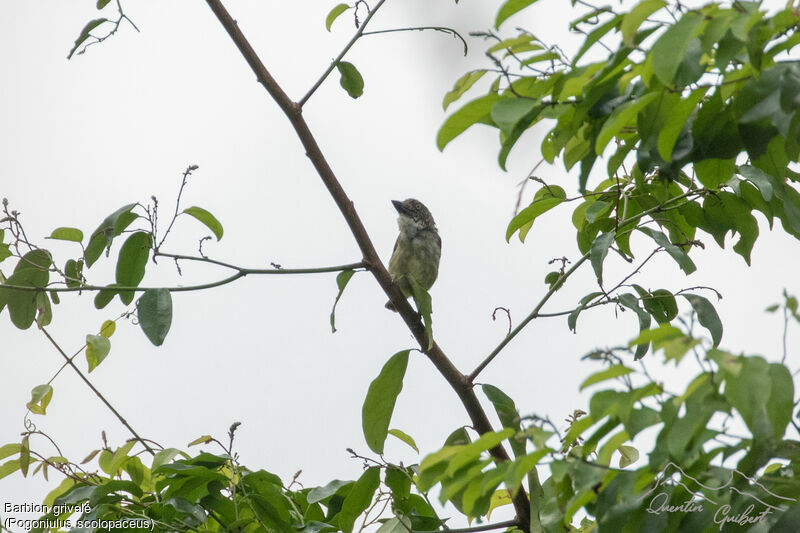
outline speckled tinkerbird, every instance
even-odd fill
[[[429,290],[437,278],[441,251],[441,239],[430,211],[418,200],[411,198],[402,201],[392,200],[392,202],[399,215],[398,220],[399,232],[389,264],[388,270],[394,282],[406,298],[413,296],[413,288],[409,279],[413,278],[416,283],[427,291]],[[386,308],[396,311],[392,302],[386,302]]]

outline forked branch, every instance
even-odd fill
[[[481,434],[493,431],[487,415],[466,376],[457,369],[436,343],[429,348],[425,328],[417,314],[395,285],[380,258],[354,206],[336,177],[302,115],[301,105],[292,101],[269,72],[240,29],[220,0],[206,0],[208,4],[263,86],[288,118],[303,146],[308,157],[346,221],[363,255],[363,261],[394,306],[419,344],[420,348],[449,383],[459,397],[471,420],[473,428]],[[521,487],[513,501],[519,525],[525,531],[529,531],[530,511],[527,494]],[[496,461],[508,461],[509,457],[505,449],[499,445],[490,451]]]

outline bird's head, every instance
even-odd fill
[[[435,223],[429,210],[420,201],[410,198],[403,201],[392,200],[392,203],[399,214],[398,221],[399,226],[402,231],[410,230],[414,232],[422,230],[429,230],[436,231]]]

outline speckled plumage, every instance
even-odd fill
[[[409,280],[410,276],[422,287],[426,290],[430,289],[437,277],[441,251],[441,239],[430,211],[420,202],[415,199],[408,199],[402,202],[392,201],[399,214],[398,223],[400,231],[389,264],[388,271],[406,298],[410,297],[413,291]],[[394,310],[390,302],[387,302],[387,308]]]

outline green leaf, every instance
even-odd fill
[[[341,61],[336,64],[341,76],[340,84],[353,99],[360,97],[363,93],[364,81],[361,75],[354,65],[349,62]]]
[[[408,445],[418,453],[420,452],[413,438],[404,432],[398,429],[389,429],[388,434],[392,435]]]
[[[104,8],[105,6],[109,4],[110,0],[97,0],[96,5],[97,9],[100,10]]]
[[[9,443],[0,447],[0,459],[4,459],[12,455],[19,453],[21,449],[21,445],[17,443]]]
[[[490,117],[501,130],[501,149],[498,155],[498,162],[501,169],[506,170],[506,161],[511,150],[525,131],[535,122],[543,107],[535,100],[519,98],[504,98],[493,106]]]
[[[333,22],[343,13],[351,7],[345,3],[340,3],[333,8],[328,14],[326,18],[325,23],[326,28],[330,33]]]
[[[622,444],[631,438],[625,430],[621,430],[621,431],[611,436],[601,448],[598,453],[597,460],[598,463],[604,465],[609,465],[613,452],[617,451]]]
[[[664,124],[658,134],[657,148],[660,156],[667,162],[672,162],[672,154],[677,140],[681,132],[684,128],[691,115],[696,109],[702,99],[708,91],[708,87],[702,87],[693,91],[687,98],[679,100],[672,108],[667,116]],[[657,2],[661,2],[661,0],[653,0]]]
[[[85,351],[90,373],[103,361],[110,352],[111,344],[109,339],[100,335],[86,335],[86,341],[87,345]]]
[[[532,50],[542,50],[541,46],[531,43],[536,38],[532,35],[525,32],[515,37],[504,39],[491,46],[486,52],[490,54],[504,49],[512,52],[521,48],[527,51]]]
[[[786,428],[792,418],[794,391],[794,386],[791,374],[784,364],[774,363],[769,364],[770,391],[770,395],[766,405],[767,413],[773,427],[773,434],[776,439],[782,438]]]
[[[619,303],[635,312],[638,319],[640,332],[649,329],[651,322],[651,318],[648,312],[640,307],[639,302],[633,294],[626,293],[622,294],[619,294],[618,299]],[[636,360],[640,359],[647,353],[648,347],[647,343],[638,346],[633,358]]]
[[[621,455],[619,462],[619,468],[625,468],[639,460],[639,453],[637,449],[633,446],[621,445],[618,449]]]
[[[528,224],[532,224],[537,217],[555,207],[561,203],[566,199],[566,192],[559,186],[553,185],[538,190],[533,201],[529,206],[518,213],[510,222],[506,232],[507,243],[513,234]]]
[[[28,468],[30,463],[30,457],[29,436],[27,435],[23,437],[21,443],[19,461],[19,466],[22,473],[24,477],[27,477]]]
[[[95,28],[109,20],[105,18],[99,18],[89,21],[84,27],[75,42],[73,47],[68,54],[67,59],[71,59],[71,58],[80,45],[84,43],[90,36],[90,32]]]
[[[121,247],[116,267],[116,283],[121,286],[130,287],[134,287],[138,286],[144,276],[147,262],[152,244],[152,237],[149,232],[137,231],[130,236]],[[135,294],[133,291],[119,291],[120,299],[127,305],[132,302]]]
[[[498,29],[503,22],[514,14],[538,1],[536,0],[507,0],[500,8],[496,17],[495,24],[495,28]]]
[[[470,101],[447,118],[437,134],[437,146],[440,151],[444,149],[445,146],[471,126],[478,122],[487,119],[493,106],[501,98],[496,94],[492,93]]]
[[[384,445],[387,437],[390,422],[397,398],[403,386],[403,380],[408,363],[409,349],[394,354],[385,364],[377,377],[371,383],[362,408],[362,427],[366,442],[371,450],[379,454],[383,453]]]
[[[15,472],[20,469],[20,459],[14,459],[0,465],[0,479],[1,479]]]
[[[723,184],[727,183],[733,175],[736,168],[734,159],[716,159],[712,158],[699,161],[694,164],[694,168],[698,179],[704,186],[710,189],[716,188]]]
[[[646,106],[660,96],[660,92],[651,92],[639,98],[626,103],[616,108],[604,123],[595,141],[595,152],[598,156],[602,154],[607,144],[626,126],[635,124],[638,113]]]
[[[591,375],[583,381],[579,388],[581,391],[587,387],[600,382],[622,376],[633,372],[633,369],[626,367],[625,365],[617,364],[606,369],[595,373]]]
[[[220,222],[208,211],[198,206],[193,206],[184,210],[183,213],[190,215],[198,220],[210,229],[216,237],[217,241],[221,240],[223,233],[223,228]]]
[[[577,320],[580,314],[591,301],[595,298],[605,294],[601,292],[593,292],[583,297],[580,301],[580,305],[568,315],[568,326],[571,331],[576,332],[576,326]]]
[[[670,292],[664,289],[659,289],[649,293],[645,290],[640,291],[638,286],[634,285],[642,300],[642,304],[651,316],[660,324],[668,323],[676,317],[678,313],[678,307],[674,295]]]
[[[53,393],[53,387],[47,384],[37,386],[32,389],[30,402],[28,402],[27,407],[33,413],[42,415],[46,414],[46,409],[52,399]]]
[[[0,230],[0,262],[4,261],[4,260],[13,255],[10,249],[10,245],[2,243],[2,230]]]
[[[457,80],[452,90],[445,94],[443,101],[443,108],[445,111],[451,103],[457,100],[477,82],[481,78],[488,72],[484,70],[478,70],[476,71],[469,72]]]
[[[370,505],[373,497],[380,483],[380,467],[369,467],[355,483],[352,488],[343,501],[341,510],[337,516],[339,529],[344,533],[349,533],[352,531],[356,518],[362,514]]]
[[[181,451],[175,448],[167,448],[158,451],[153,458],[151,469],[153,472],[160,466],[171,462]]]
[[[610,212],[613,207],[612,203],[600,200],[590,202],[585,212],[585,220],[591,224],[597,221],[597,220]]]
[[[412,530],[411,520],[405,516],[391,518],[382,524],[376,531],[376,533],[406,533]]]
[[[355,483],[354,481],[340,480],[333,480],[323,487],[316,487],[310,490],[307,496],[307,500],[309,504],[318,503],[335,494],[342,488]]]
[[[592,244],[590,252],[590,260],[599,284],[602,285],[602,279],[603,263],[606,256],[611,245],[614,241],[615,236],[615,232],[611,231],[600,235],[595,238]]]
[[[83,239],[83,235],[82,231],[76,228],[66,227],[60,227],[55,229],[48,238],[76,242],[80,243]]]
[[[147,337],[156,347],[162,345],[170,328],[172,319],[172,304],[170,292],[166,289],[161,288],[159,289],[149,289],[137,300],[137,314],[140,326]]]
[[[492,107],[490,114],[492,120],[505,135],[509,135],[516,124],[526,115],[537,106],[538,102],[536,100],[524,98],[503,98],[495,103]]]
[[[49,301],[38,296],[38,292],[30,290],[22,290],[0,289],[0,310],[7,305],[12,323],[20,329],[26,329],[31,326],[39,313],[50,313]],[[35,249],[25,254],[18,262],[12,275],[6,279],[4,284],[13,286],[42,288],[46,286],[49,280],[49,268],[51,264],[51,257],[49,251],[42,249]]]
[[[67,277],[66,282],[67,287],[73,288],[79,286],[81,283],[81,272],[83,264],[83,261],[77,261],[73,259],[70,259],[66,261],[64,269],[65,276]]]
[[[345,288],[349,281],[356,272],[353,270],[344,270],[337,275],[336,280],[338,288],[338,293],[335,299],[330,316],[330,322],[333,334],[336,332],[335,323],[335,310],[339,300],[341,297]]]
[[[683,336],[681,330],[668,324],[666,324],[652,329],[643,331],[635,338],[628,342],[628,346],[631,347],[637,345],[666,340]]]
[[[108,473],[112,476],[116,475],[117,473],[127,460],[129,458],[128,454],[137,442],[136,438],[128,441],[117,449],[114,453],[108,466]]]
[[[627,47],[634,47],[634,38],[641,24],[652,14],[667,4],[662,0],[645,0],[634,7],[630,12],[625,14],[620,25],[620,31],[623,36],[623,42]]]
[[[514,436],[515,430],[510,428],[506,428],[498,432],[489,432],[484,434],[477,440],[465,446],[457,447],[456,451],[449,460],[446,470],[446,475],[451,476],[463,467],[475,460],[479,458],[481,453],[498,445],[503,441]]]
[[[616,16],[601,26],[589,33],[581,47],[573,59],[572,66],[575,67],[580,59],[591,47],[610,31],[618,27],[623,19],[623,15],[616,15]]]
[[[704,21],[703,15],[695,12],[686,12],[678,22],[670,26],[659,38],[654,44],[649,55],[652,57],[652,64],[653,72],[664,85],[671,85],[688,50],[690,42],[699,34]]]
[[[552,452],[552,450],[546,449],[540,449],[530,454],[516,459],[505,477],[506,486],[512,490],[514,495],[518,492],[521,483],[523,479],[530,471],[534,469],[541,459]]]
[[[514,401],[500,389],[490,384],[482,384],[482,390],[486,396],[492,403],[501,423],[504,428],[513,428],[517,433],[521,432],[520,417]],[[512,438],[510,444],[515,457],[525,456],[526,452],[526,447],[525,440]]]
[[[709,300],[701,296],[692,294],[683,294],[682,296],[687,299],[697,314],[698,319],[701,325],[705,327],[710,333],[712,338],[715,349],[720,343],[723,331],[723,327],[716,311],[714,307]]]
[[[102,309],[110,303],[118,292],[117,290],[112,287],[117,287],[117,284],[112,284],[107,286],[108,288],[98,291],[94,299],[94,304],[97,309]]]
[[[770,202],[773,195],[773,183],[775,182],[775,178],[758,168],[750,165],[740,165],[737,170],[743,177],[754,184],[759,190],[763,198],[766,202]]]
[[[122,207],[107,217],[91,235],[89,243],[86,248],[84,255],[87,268],[90,268],[97,260],[104,250],[110,249],[113,238],[118,235],[134,220],[139,216],[130,211],[137,205],[133,203]]]
[[[660,246],[675,260],[687,276],[696,270],[696,266],[686,253],[678,246],[672,244],[667,236],[663,233],[655,229],[644,227],[640,227],[637,229],[651,238]]]

